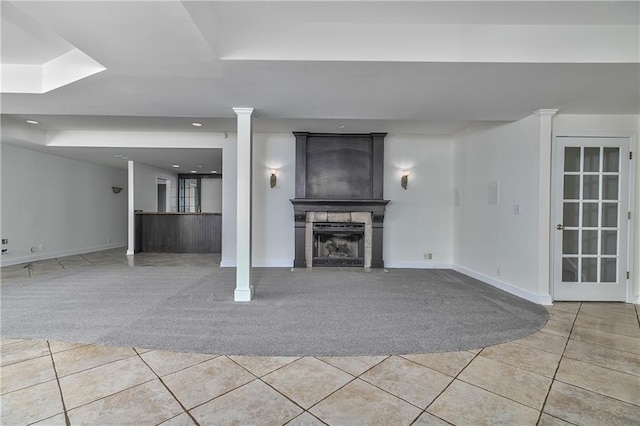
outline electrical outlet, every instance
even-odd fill
[[[2,241],[2,244],[8,244],[8,239],[3,238],[1,241]]]
[[[32,253],[36,252],[37,248],[36,250],[36,247],[31,247],[31,251]]]
[[[428,252],[427,257],[428,260],[432,260],[433,258],[433,253],[429,253]]]

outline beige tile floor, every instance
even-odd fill
[[[525,425],[554,425],[577,424],[610,425],[640,424],[640,331],[638,306],[618,303],[557,303],[548,308],[552,318],[539,332],[514,342],[460,352],[382,356],[336,357],[255,357],[170,352],[145,348],[113,347],[65,342],[2,338],[0,342],[0,421],[1,425],[56,424],[121,425],[234,425],[370,425],[479,425],[488,424]],[[65,269],[128,262],[120,249],[52,260],[2,268],[2,285],[17,285],[31,277],[59,272]],[[135,265],[174,264],[217,265],[216,256],[143,254],[135,256]]]

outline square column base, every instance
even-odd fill
[[[254,287],[250,285],[249,289],[235,289],[234,296],[234,301],[237,302],[247,302],[251,301],[254,293]]]

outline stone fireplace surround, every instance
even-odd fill
[[[311,267],[313,255],[313,222],[346,222],[365,223],[365,268],[384,268],[384,263],[382,255],[384,211],[389,200],[329,200],[293,199],[295,223],[295,252],[294,267]]]
[[[372,214],[368,212],[307,212],[306,216],[305,235],[305,260],[307,265],[313,265],[313,246],[314,242],[313,233],[313,224],[319,222],[346,223],[365,223],[364,236],[364,268],[371,268]]]

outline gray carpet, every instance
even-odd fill
[[[304,270],[274,269],[254,269],[255,300],[249,303],[233,303],[235,271],[229,268],[213,269],[202,267],[129,267],[124,265],[81,269],[2,286],[1,301],[2,316],[1,333],[4,338],[29,338],[233,355],[305,356],[406,354],[464,350],[496,344],[521,338],[540,329],[548,318],[546,309],[450,270],[416,270],[400,269],[367,271],[343,268]]]

